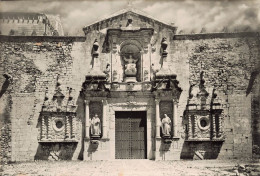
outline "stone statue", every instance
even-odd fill
[[[135,76],[137,72],[136,66],[136,62],[139,60],[132,58],[132,54],[131,56],[130,54],[129,59],[124,58],[126,57],[123,58],[126,64],[125,65],[125,72],[126,76]]]
[[[168,114],[164,114],[164,118],[162,120],[162,132],[164,136],[169,136],[170,135],[171,127],[171,119],[166,115]]]
[[[92,118],[91,123],[91,135],[98,136],[96,135],[101,135],[101,123],[99,118],[97,114],[94,114],[96,115]]]

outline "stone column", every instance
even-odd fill
[[[173,137],[177,137],[178,127],[178,118],[177,107],[177,103],[174,99],[173,101]]]
[[[192,126],[191,119],[191,115],[188,115],[188,139],[191,139],[192,137]]]
[[[49,139],[53,138],[52,137],[52,133],[51,122],[52,117],[48,117],[48,121],[47,124],[48,122],[47,128],[47,132],[48,130],[47,134],[48,132],[47,137]]]
[[[66,116],[65,119],[65,137],[67,140],[70,136],[70,127],[69,116]]]
[[[85,128],[86,126],[85,131],[85,136],[86,138],[90,138],[89,131],[89,125],[90,127],[89,120],[89,102],[91,101],[88,100],[83,101],[85,102]]]
[[[224,118],[224,114],[223,111],[219,117],[219,132],[218,136],[219,138],[223,137],[223,126],[222,122]]]
[[[72,118],[72,127],[71,138],[75,138],[76,136],[76,119],[74,115],[70,118]]]
[[[159,99],[155,99],[156,107],[156,138],[160,138],[160,122],[161,124],[160,115],[159,106],[160,100]]]
[[[42,120],[41,118],[42,122],[41,124],[42,128],[41,139],[44,140],[46,139],[46,133],[47,133],[45,121],[45,116],[42,116]]]
[[[106,100],[102,100],[103,106],[103,122],[102,120],[103,126],[103,138],[107,138],[107,100],[105,99]]]
[[[198,116],[194,115],[194,138],[197,138],[198,131],[197,122],[197,117]]]
[[[215,138],[216,136],[216,126],[215,119],[215,115],[213,115],[212,118],[212,129],[213,133],[212,134],[212,138]]]

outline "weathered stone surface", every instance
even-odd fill
[[[37,159],[52,159],[56,160],[65,159],[82,159],[86,160],[107,158],[114,159],[115,155],[115,111],[147,111],[147,158],[159,160],[193,159],[219,159],[252,158],[252,144],[259,146],[259,122],[258,118],[259,112],[259,76],[248,93],[247,93],[252,71],[258,63],[259,53],[258,33],[250,33],[174,35],[174,28],[147,19],[134,14],[126,14],[121,17],[85,28],[86,37],[10,36],[0,36],[1,63],[0,75],[9,75],[13,78],[9,81],[4,77],[0,76],[1,90],[0,98],[1,136],[1,142],[3,161],[25,161]],[[201,141],[185,142],[189,123],[185,118],[185,112],[190,94],[189,90],[191,85],[199,85],[201,72],[204,72],[205,87],[208,93],[213,97],[212,88],[217,91],[219,105],[222,110],[223,122],[213,126],[215,130],[222,126],[225,141],[220,142],[212,141]],[[62,83],[60,87],[66,97],[71,87],[75,92],[72,96],[77,106],[76,117],[78,143],[72,145],[68,143],[64,144],[59,143],[41,144],[39,137],[41,133],[41,120],[40,116],[46,95],[46,86],[48,90],[48,98],[55,94],[55,87],[57,83],[57,74]],[[100,62],[100,71],[105,71],[108,64],[115,70],[123,70],[124,64],[113,65],[114,56],[120,61],[119,51],[122,43],[129,40],[136,40],[128,43],[138,45],[145,61],[136,68],[144,68],[144,72],[139,74],[141,78],[136,80],[141,81],[145,80],[150,88],[145,89],[143,84],[116,83],[111,85],[110,93],[108,89],[110,83],[98,91],[98,83],[91,85],[90,89],[83,90],[82,85],[91,69],[93,58],[93,44],[96,38],[100,46],[98,50]],[[99,147],[95,150],[90,145],[89,141],[85,141],[85,108],[84,99],[96,102],[109,101],[106,111],[101,110],[102,106],[96,111],[106,114],[106,124],[108,137],[100,141]],[[177,114],[177,138],[173,140],[171,144],[164,144],[160,139],[155,139],[156,124],[155,97],[163,100],[179,102],[175,113],[172,107],[165,111],[170,116]],[[160,50],[162,37],[167,37],[167,59],[168,67],[177,77],[178,81],[160,84],[156,83],[158,87],[152,85],[152,64],[155,70],[159,70],[161,66],[161,55]],[[135,28],[120,27],[119,23],[126,24],[131,16],[133,27],[141,27],[148,31],[147,36],[142,38],[142,30]],[[106,29],[113,26],[119,36],[110,38],[118,41],[107,41]],[[207,137],[214,133],[213,129],[207,131]],[[169,94],[162,89],[170,89],[174,92]],[[142,79],[146,70],[148,78]],[[176,96],[178,86],[182,89]],[[91,117],[96,112],[90,110]],[[155,93],[158,89],[164,93]],[[63,155],[67,149],[71,151]],[[139,38],[144,39],[138,43]],[[94,91],[88,91],[95,87]]]

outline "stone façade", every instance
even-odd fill
[[[28,161],[38,159],[48,159],[52,160],[69,159],[74,160],[78,159],[85,160],[114,159],[115,152],[114,145],[115,140],[114,128],[116,111],[132,110],[147,111],[147,124],[148,134],[147,145],[148,159],[164,160],[181,159],[217,159],[252,158],[253,145],[260,146],[258,139],[260,135],[259,118],[259,73],[250,86],[251,73],[256,70],[259,63],[259,33],[223,33],[175,35],[176,27],[163,23],[128,8],[106,19],[88,26],[84,27],[85,37],[11,36],[0,36],[1,46],[1,75],[6,75],[0,78],[1,86],[1,145],[3,162],[14,161]],[[141,37],[140,47],[144,53],[148,53],[143,65],[144,71],[141,75],[140,81],[134,84],[134,88],[138,86],[143,86],[141,91],[134,93],[127,84],[118,84],[123,91],[116,92],[112,91],[108,97],[106,93],[86,92],[84,88],[85,77],[90,74],[93,60],[92,55],[93,44],[96,38],[100,46],[98,51],[100,62],[99,69],[105,72],[108,62],[114,70],[122,69],[123,65],[114,66],[112,54],[117,53],[120,46],[125,41],[131,39],[130,44],[135,44],[134,40],[139,41]],[[169,100],[162,97],[175,96],[164,91],[152,93],[149,88],[152,78],[152,63],[157,71],[161,69],[161,41],[165,37],[168,44],[167,64],[171,73],[176,74],[179,85],[182,90],[178,98],[177,125],[176,138],[172,138],[172,143],[164,143],[161,136],[157,136],[156,109],[156,99],[161,99],[159,106],[161,112],[171,113],[173,105],[172,99],[168,109],[162,110]],[[199,91],[202,71],[205,89],[210,95],[207,103],[210,112],[210,103],[214,88],[221,112],[223,139],[218,141],[208,140],[187,140],[189,133],[188,105],[192,104],[190,97],[192,91],[194,97]],[[71,97],[77,107],[75,119],[77,140],[59,141],[51,140],[45,143],[41,139],[43,106],[47,96],[50,101],[57,91],[57,77],[60,84],[60,89],[65,98]],[[100,140],[96,149],[86,137],[86,101],[90,101],[89,107],[92,107],[94,102],[99,101],[101,108],[106,100],[106,133]],[[208,134],[200,134],[205,136],[212,134],[214,124]],[[194,111],[204,116],[198,108]],[[97,112],[102,116],[104,109],[99,112],[97,107]],[[148,73],[148,80],[142,77]],[[90,117],[95,113],[91,108]],[[141,31],[149,30],[153,31],[146,33]],[[109,82],[113,82],[111,73]],[[129,28],[129,18],[132,22]],[[72,126],[72,120],[67,124]],[[125,85],[127,89],[121,88]],[[69,95],[71,89],[73,93]]]

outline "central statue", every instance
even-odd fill
[[[136,82],[136,73],[137,75],[136,62],[139,60],[134,58],[133,58],[131,54],[130,54],[128,59],[125,58],[127,57],[123,57],[123,58],[125,62],[125,82]]]

